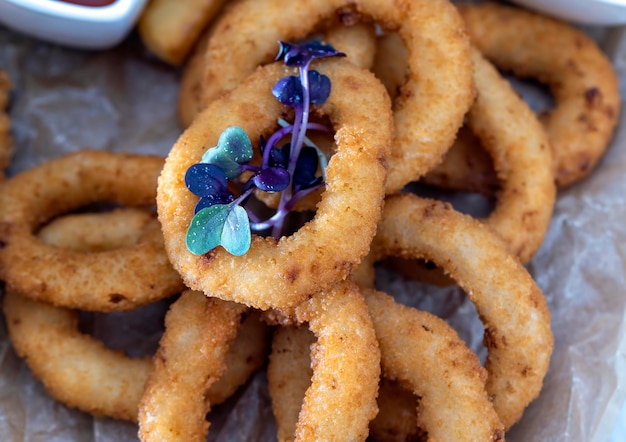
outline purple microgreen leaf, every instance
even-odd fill
[[[234,198],[230,191],[228,194],[212,195],[200,198],[195,206],[194,213],[198,213],[202,209],[218,204],[227,204],[232,202]]]
[[[251,160],[253,155],[253,151],[251,142],[247,134],[242,128],[235,126],[231,126],[223,131],[218,140],[217,146],[207,150],[200,162],[207,163],[216,165],[223,169],[228,179],[232,179],[238,176],[241,171],[241,165]]]
[[[293,181],[294,181],[293,186],[295,191],[305,189],[318,183],[323,178],[316,176],[319,162],[317,149],[309,146],[304,146],[297,161]]]
[[[220,167],[213,164],[198,163],[189,167],[185,175],[185,183],[188,189],[197,196],[204,197],[208,197],[214,195],[218,195],[229,194],[226,175]]]
[[[279,192],[285,189],[290,184],[290,176],[287,170],[281,167],[269,167],[262,170],[253,176],[252,180],[258,189],[267,192]]]
[[[189,251],[194,254],[201,255],[206,253],[220,245],[230,253],[237,256],[245,254],[249,249],[251,242],[251,234],[248,216],[244,208],[237,205],[223,205],[219,204],[203,209],[195,214],[187,231],[186,244]]]
[[[279,80],[272,89],[272,93],[283,105],[295,108],[303,105],[302,104],[304,99],[302,85],[299,78],[295,76],[287,76]]]
[[[315,105],[319,105],[325,102],[330,94],[331,88],[331,82],[329,77],[325,76],[314,70],[308,72],[309,84],[310,103]]]
[[[293,44],[279,41],[279,51],[276,57],[277,61],[282,59],[287,66],[305,67],[314,59],[336,56],[345,56],[345,54],[338,51],[328,43],[319,41],[314,41],[308,42],[301,44]]]

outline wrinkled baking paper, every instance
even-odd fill
[[[608,441],[625,397],[626,368],[625,360],[626,252],[626,122],[622,114],[621,125],[609,150],[593,175],[583,183],[560,193],[546,241],[529,268],[548,299],[556,342],[551,365],[541,396],[529,406],[521,422],[507,434],[508,441]],[[175,110],[180,73],[151,58],[134,35],[121,46],[105,53],[73,51],[42,43],[0,28],[0,68],[8,71],[15,85],[11,113],[17,149],[9,174],[13,174],[60,155],[86,147],[111,150],[155,153],[166,155],[179,133]],[[0,439],[7,442],[27,441],[137,441],[135,424],[97,418],[68,408],[51,399],[12,349],[3,324],[0,328]],[[212,413],[209,441],[274,441],[275,430],[263,371],[259,372],[236,396]],[[83,327],[112,346],[125,349],[132,354],[146,354],[156,348],[167,301],[127,313],[82,315]],[[417,302],[422,308],[442,314],[484,358],[481,346],[482,328],[473,307],[457,289],[443,289],[439,296],[419,295],[424,286],[380,272],[378,284],[406,302]],[[588,29],[613,57],[620,76],[626,79],[626,41],[621,30]],[[402,295],[409,293],[412,301]]]

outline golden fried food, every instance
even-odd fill
[[[138,24],[138,32],[143,42],[149,50],[161,59],[173,65],[178,65],[182,64],[205,28],[220,10],[226,0],[151,0],[141,14]]]
[[[489,352],[485,365],[488,373],[486,388],[493,401],[496,412],[507,429],[518,421],[527,405],[535,399],[542,387],[544,377],[548,369],[553,347],[553,336],[550,324],[550,314],[543,294],[529,273],[507,249],[505,244],[492,230],[474,218],[455,211],[449,204],[421,198],[411,194],[387,196],[382,218],[369,256],[362,265],[368,266],[384,257],[393,256],[431,261],[441,268],[464,289],[469,299],[473,302],[484,325],[484,344]],[[359,285],[372,287],[375,281],[360,277]]]
[[[312,345],[308,345],[310,339],[307,334],[293,330],[290,336],[279,335],[285,339],[304,340],[298,354],[281,352],[281,348],[290,343],[276,340],[268,371],[268,379],[274,402],[278,401],[274,407],[279,427],[279,440],[311,441],[316,440],[366,440],[369,423],[377,413],[376,400],[380,375],[380,354],[372,322],[363,298],[356,284],[345,281],[328,290],[316,294],[309,300],[289,312],[287,320],[297,325],[307,322],[316,340]],[[289,364],[298,356],[296,371],[311,361],[312,376],[306,379],[308,387],[303,390],[304,378],[308,372],[292,372]],[[298,414],[286,408],[301,403]]]
[[[53,218],[96,202],[116,202],[130,207],[153,206],[156,196],[156,184],[163,162],[162,157],[84,150],[57,158],[14,176],[4,182],[0,199],[0,277],[9,288],[36,300],[46,301],[59,306],[99,311],[128,310],[178,293],[184,288],[181,279],[169,262],[163,246],[163,236],[157,222],[144,232],[141,239],[132,247],[94,253],[63,249],[43,243],[36,235],[37,229]]]
[[[448,0],[359,0],[355,1],[337,0],[321,2],[295,2],[287,0],[244,0],[231,9],[217,24],[206,53],[202,103],[206,105],[225,92],[234,88],[258,66],[270,62],[275,52],[277,40],[294,41],[308,36],[322,24],[324,19],[347,16],[349,20],[375,21],[385,28],[396,29],[409,49],[410,76],[402,88],[402,96],[395,100],[394,115],[396,134],[390,160],[390,170],[387,182],[387,193],[397,192],[408,183],[416,180],[436,164],[451,145],[474,96],[471,61],[469,55],[469,42],[462,21],[453,5]],[[256,26],[245,26],[252,22]]]
[[[215,146],[222,131],[228,127],[240,126],[252,140],[276,127],[277,117],[283,115],[284,107],[270,93],[272,85],[289,71],[283,65],[275,64],[262,67],[230,93],[215,101],[199,115],[179,139],[168,155],[159,181],[157,207],[165,238],[166,249],[171,261],[189,287],[220,298],[240,302],[259,309],[290,307],[299,303],[310,294],[328,287],[347,277],[351,269],[367,252],[383,202],[388,153],[392,134],[390,102],[382,86],[371,73],[360,69],[343,59],[333,59],[316,63],[316,70],[330,78],[333,85],[328,101],[313,111],[329,117],[336,133],[337,149],[331,157],[326,170],[326,187],[314,218],[292,235],[277,239],[252,235],[251,248],[243,255],[235,257],[220,247],[201,255],[193,255],[186,246],[186,231],[192,219],[198,198],[187,189],[184,180],[187,169],[200,160],[207,146]],[[377,109],[376,115],[370,109]]]
[[[555,106],[542,118],[553,149],[553,171],[558,187],[565,187],[583,178],[592,170],[603,155],[612,137],[617,124],[620,111],[620,99],[618,79],[611,62],[591,38],[571,25],[534,13],[513,7],[488,2],[476,5],[463,4],[457,6],[466,23],[473,44],[499,69],[510,72],[522,78],[532,78],[548,86],[554,98]]]

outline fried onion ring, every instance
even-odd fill
[[[201,99],[202,83],[204,71],[204,55],[209,40],[213,35],[214,26],[210,26],[198,43],[191,56],[187,62],[182,75],[177,107],[179,121],[184,128],[188,127],[202,108]],[[372,66],[376,50],[376,39],[374,27],[359,23],[349,26],[339,25],[330,28],[324,35],[325,40],[338,50],[348,54],[349,60],[354,64],[367,70]]]
[[[488,227],[471,217],[455,211],[449,204],[420,198],[410,193],[387,197],[383,214],[370,254],[362,265],[367,266],[387,256],[397,256],[413,259],[426,259],[444,269],[459,285],[475,305],[484,326],[484,343],[488,351],[485,367],[488,373],[486,388],[493,401],[496,412],[507,429],[519,419],[527,405],[538,395],[548,368],[553,346],[553,336],[550,326],[550,317],[545,298],[533,279],[515,257],[508,252],[504,243]],[[373,287],[374,281],[360,278],[359,285]]]
[[[355,66],[342,58],[316,63],[316,70],[330,78],[333,86],[328,100],[315,111],[328,116],[336,131],[337,149],[330,159],[326,171],[326,187],[314,218],[292,235],[278,239],[253,235],[250,249],[243,256],[234,256],[219,247],[201,256],[194,255],[186,248],[186,230],[193,216],[197,197],[187,190],[183,178],[188,167],[199,161],[207,147],[216,145],[220,133],[229,126],[241,126],[253,141],[275,127],[277,119],[284,111],[284,107],[269,93],[276,81],[290,71],[280,64],[263,66],[231,93],[214,102],[200,114],[181,136],[168,155],[159,181],[157,207],[165,238],[166,249],[175,268],[179,271],[188,287],[225,300],[231,300],[264,310],[270,308],[285,308],[296,305],[309,295],[330,286],[349,275],[351,269],[368,251],[382,207],[389,148],[392,135],[392,123],[389,99],[382,86],[372,74]],[[377,109],[375,116],[370,109]]]
[[[381,292],[367,291],[364,294],[380,346],[382,367],[385,378],[397,380],[420,398],[419,409],[414,396],[398,406],[389,403],[386,410],[382,409],[381,396],[388,397],[383,383],[379,396],[379,414],[369,425],[374,436],[397,433],[404,436],[419,433],[418,429],[428,434],[428,440],[440,440],[471,441],[475,440],[496,441],[503,440],[504,429],[485,390],[486,373],[476,356],[444,321],[428,313],[397,304],[391,297]],[[286,327],[275,331],[268,369],[268,385],[278,429],[279,441],[291,440],[298,418],[297,407],[310,383],[312,372],[309,349],[315,340],[307,329],[299,327]],[[398,420],[397,411],[403,415],[410,413],[407,421],[413,423],[413,428],[402,427],[393,428],[390,423],[390,415],[395,415]],[[415,407],[411,410],[405,410],[406,405]]]
[[[156,215],[146,210],[133,208],[117,209],[110,212],[94,213],[83,213],[63,216],[55,219],[46,225],[39,231],[38,236],[44,243],[83,252],[97,252],[131,246],[138,240],[142,232],[150,222],[156,222]]]
[[[511,252],[524,263],[530,260],[541,245],[550,223],[556,196],[556,190],[552,170],[552,151],[545,131],[533,112],[499,73],[474,47],[471,53],[474,70],[474,80],[477,93],[475,100],[468,112],[466,125],[479,139],[492,160],[500,182],[495,209],[483,220],[498,233],[507,243]],[[390,49],[394,46],[402,46],[402,41],[393,34],[388,34],[377,61],[379,66],[390,64],[400,65],[398,59],[388,59],[403,52],[400,48]],[[385,78],[388,90],[393,94],[395,82],[400,81],[384,70],[378,70],[378,75]],[[395,67],[401,72],[406,71],[399,66]]]
[[[485,390],[486,373],[481,367],[477,357],[445,322],[433,315],[396,303],[393,298],[379,291],[365,290],[364,295],[373,321],[381,351],[382,368],[385,376],[399,381],[420,398],[417,419],[418,426],[428,434],[428,440],[473,441],[504,441],[504,428]]]
[[[78,312],[35,301],[10,290],[5,293],[3,306],[8,332],[17,354],[24,359],[36,378],[40,380],[51,396],[69,406],[96,415],[136,422],[139,402],[153,365],[151,357],[131,358],[122,352],[109,349],[100,341],[78,330]],[[139,239],[147,221],[156,222],[149,212],[133,209],[124,209],[109,213],[89,213],[59,218],[45,227],[46,234],[39,233],[44,242],[77,250],[108,250],[133,244]],[[225,358],[227,372],[207,391],[207,402],[218,404],[226,400],[264,363],[267,350],[267,327],[255,316],[249,314],[244,321],[234,342]],[[124,218],[129,222],[122,229],[118,228]]]
[[[17,354],[24,359],[36,378],[42,382],[49,395],[68,406],[96,415],[136,422],[141,397],[153,366],[152,357],[131,358],[122,352],[108,348],[100,341],[80,332],[78,326],[78,312],[31,300],[8,289],[5,294],[3,307],[9,335]],[[242,325],[235,341],[225,356],[226,372],[206,391],[206,401],[212,405],[220,404],[232,395],[264,363],[267,345],[265,341],[266,327],[259,319],[249,315]]]
[[[170,264],[164,251],[162,234],[157,223],[147,230],[135,246],[97,253],[78,252],[45,244],[35,235],[39,227],[56,216],[95,202],[108,201],[130,206],[154,206],[157,178],[163,163],[161,157],[133,154],[113,153],[102,151],[80,151],[48,162],[14,176],[5,182],[0,196],[0,277],[8,287],[34,299],[65,307],[99,311],[127,310],[180,292],[183,288],[180,277]]]
[[[209,43],[206,55],[203,88],[203,104],[207,105],[223,93],[234,88],[259,65],[271,61],[277,50],[276,44],[278,40],[288,41],[303,38],[317,29],[324,19],[347,16],[351,20],[376,21],[382,28],[397,29],[409,49],[410,75],[394,105],[396,136],[390,159],[390,174],[387,181],[387,193],[397,192],[408,183],[416,180],[439,162],[452,143],[473,98],[472,69],[469,53],[469,44],[463,23],[453,5],[446,0],[335,0],[320,2],[296,2],[288,0],[244,0],[221,18]],[[252,22],[257,26],[245,27],[238,24]]]
[[[166,327],[154,359],[155,366],[150,375],[139,405],[139,436],[142,441],[205,441],[209,426],[206,416],[212,404],[204,398],[208,388],[215,383],[226,370],[225,357],[239,329],[242,315],[247,308],[243,305],[206,297],[201,292],[185,291],[177,301],[170,307],[165,320]]]
[[[302,390],[303,382],[293,390],[287,384],[281,394],[276,392],[282,384],[290,381],[290,377],[284,377],[294,355],[282,354],[278,351],[272,353],[268,370],[270,389],[276,395],[287,393],[290,406],[295,404],[300,413],[284,412],[284,404],[276,406],[277,418],[282,422],[292,421],[280,430],[280,440],[366,440],[369,423],[377,413],[376,399],[380,374],[380,354],[371,319],[367,311],[367,307],[357,285],[345,280],[329,290],[318,293],[289,313],[288,319],[298,325],[307,322],[317,340],[310,346],[303,345],[297,367],[301,367],[310,354],[312,376],[306,379],[308,388]],[[298,373],[292,372],[291,380],[303,379]],[[308,340],[306,333],[298,333],[303,339]],[[288,358],[289,364],[283,364],[281,358]],[[293,334],[292,339],[301,339]],[[301,392],[303,396],[296,397]],[[295,416],[298,422],[293,422]]]
[[[467,116],[469,126],[481,141],[492,158],[501,183],[495,208],[484,221],[504,239],[511,253],[518,257],[524,264],[532,258],[541,245],[550,223],[556,196],[556,189],[552,173],[552,153],[547,135],[532,111],[520,97],[515,93],[509,84],[488,61],[484,59],[478,51],[474,50],[472,56],[477,96]]]
[[[486,2],[477,5],[459,4],[458,8],[465,21],[472,41],[485,56],[501,70],[508,71],[522,78],[532,78],[548,86],[555,100],[555,107],[545,115],[544,122],[553,150],[553,170],[558,187],[565,187],[583,178],[593,169],[604,153],[611,139],[617,123],[620,110],[620,99],[618,79],[611,62],[592,39],[572,26],[541,15],[514,7]]]
[[[9,93],[11,89],[11,82],[8,76],[4,71],[0,70],[0,180],[5,178],[4,173],[9,164],[14,147],[13,140],[10,134],[10,126],[11,126],[9,117],[5,112],[6,107],[7,109],[9,98]]]

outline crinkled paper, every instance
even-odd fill
[[[556,343],[551,365],[541,396],[528,408],[521,422],[506,435],[509,441],[608,441],[625,397],[626,217],[626,122],[622,114],[620,126],[605,157],[589,179],[559,194],[552,223],[542,248],[528,267],[548,299]],[[150,152],[165,155],[181,131],[176,120],[176,103],[180,73],[151,58],[134,35],[117,49],[103,52],[74,51],[39,42],[0,28],[0,68],[8,71],[14,84],[11,114],[17,150],[9,174],[16,173],[60,155],[86,147],[116,151]],[[0,329],[0,439],[7,442],[30,441],[137,441],[136,425],[93,417],[68,408],[52,400],[13,351],[2,322]],[[263,371],[226,404],[217,408],[211,418],[210,441],[267,441],[276,438]],[[131,313],[83,315],[84,328],[105,339],[110,345],[138,353],[152,352],[158,342],[165,304],[161,303]],[[378,283],[399,297],[410,293],[411,302],[444,315],[479,353],[482,331],[475,310],[456,289],[445,289],[437,296],[418,295],[423,286],[382,273]],[[626,79],[626,42],[620,29],[605,30],[589,29],[613,58],[620,77]],[[444,310],[432,300],[447,300]],[[623,432],[612,440],[626,440]]]

